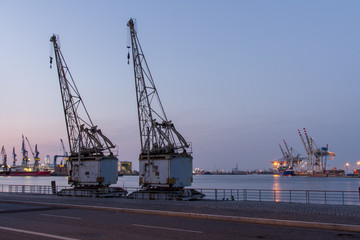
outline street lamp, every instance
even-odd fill
[[[346,169],[347,171],[350,164],[348,163],[346,163],[345,165],[346,167]]]

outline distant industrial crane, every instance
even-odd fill
[[[13,154],[12,152],[13,158],[13,167],[17,166],[16,165],[16,160],[17,162],[16,156],[17,156],[15,152],[15,147],[13,147]]]
[[[290,160],[288,167],[290,169],[294,168],[293,167],[294,158],[292,154],[292,151],[289,151],[288,145],[287,144],[284,138],[283,141],[286,148],[287,152],[289,156],[289,160]]]
[[[61,151],[62,151],[61,155],[55,155],[54,158],[53,164],[55,168],[57,164],[57,158],[60,158],[65,159],[65,165],[69,164],[68,163],[68,157],[69,157],[67,152],[66,152],[64,144],[62,139],[60,137],[61,147]],[[60,165],[63,165],[63,160],[61,160]]]
[[[8,168],[7,161],[7,157],[6,153],[5,148],[6,147],[2,146],[1,153],[2,159],[2,163],[1,168],[5,170],[6,172]]]
[[[28,151],[26,149],[24,137],[24,135],[22,135],[22,166],[24,167],[28,167],[29,158],[28,157]]]
[[[30,142],[27,137],[25,137],[31,152],[34,160],[34,167],[33,165],[34,171],[40,170],[39,169],[39,160],[40,162],[39,153],[37,148],[37,144],[35,144],[35,152],[32,148],[32,146]]]
[[[66,152],[64,144],[62,139],[60,137],[60,139],[62,150],[63,155],[68,156],[68,153]]]
[[[297,171],[301,170],[300,169],[300,165],[303,160],[303,158],[291,147],[289,148],[284,138],[283,141],[287,151],[285,152],[282,147],[280,143],[279,146],[282,153],[284,161],[279,161],[279,160],[270,162],[274,164],[274,170],[280,171],[286,169],[290,170],[294,169]]]
[[[134,71],[137,105],[141,148],[139,159],[140,164],[139,169],[139,183],[145,188],[154,188],[158,187],[173,188],[182,188],[186,186],[190,186],[192,181],[192,163],[191,146],[177,130],[171,120],[167,118],[143,51],[140,44],[135,26],[134,19],[131,18],[126,25],[129,27],[130,32],[132,55],[132,59]],[[128,61],[130,58],[130,54],[128,54]]]
[[[280,149],[282,153],[284,160],[284,161],[288,161],[289,159],[289,155],[288,155],[286,151],[285,153],[280,143],[279,145]]]
[[[307,169],[308,173],[312,174],[315,172],[320,172],[324,173],[326,171],[326,167],[328,158],[333,159],[333,158],[336,154],[334,152],[330,152],[328,149],[328,145],[325,147],[318,148],[316,144],[315,143],[314,138],[309,137],[305,128],[303,128],[304,133],[306,141],[306,143],[302,135],[300,130],[298,128],[298,132],[305,149],[307,154]]]
[[[69,161],[70,168],[68,182],[76,187],[89,186],[108,186],[117,182],[118,177],[117,166],[118,160],[111,151],[115,146],[93,123],[90,117],[70,72],[59,46],[59,36],[54,34],[50,39],[54,49],[56,63],[63,106],[69,145],[70,152]],[[53,59],[50,56],[50,67]]]

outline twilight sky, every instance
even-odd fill
[[[133,161],[134,169],[138,169],[138,156],[140,148],[133,71],[132,65],[127,65],[128,30],[125,23],[132,17],[137,20],[138,35],[167,115],[184,137],[193,144],[194,167],[211,170],[218,169],[230,170],[238,164],[239,169],[266,169],[271,167],[270,161],[280,158],[281,154],[278,145],[284,137],[294,149],[305,156],[305,151],[296,130],[305,127],[320,148],[329,143],[329,149],[338,155],[328,165],[343,168],[347,161],[353,168],[359,160],[360,112],[360,80],[360,1],[322,1],[270,1],[264,0],[250,1],[232,0],[219,1],[177,1],[157,0],[151,1],[81,0],[75,1],[23,0],[1,0],[0,5],[0,110],[0,145],[5,145],[9,160],[14,145],[20,161],[21,135],[27,136],[32,144],[38,143],[41,163],[46,155],[60,154],[60,138],[66,140],[66,130],[56,69],[49,69],[49,55],[52,50],[49,39],[53,33],[60,35],[61,49],[87,108],[94,122],[118,147],[119,161]]]

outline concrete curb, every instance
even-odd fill
[[[91,210],[107,211],[139,214],[156,215],[165,216],[180,217],[201,219],[222,221],[226,221],[243,223],[258,224],[278,226],[283,226],[303,228],[314,229],[318,229],[339,231],[356,232],[360,232],[360,225],[351,225],[330,223],[314,222],[287,220],[273,219],[230,216],[223,215],[203,214],[199,213],[179,212],[157,210],[137,209],[124,208],[110,207],[99,206],[79,205],[73,204],[51,203],[39,202],[27,201],[5,200],[0,200],[1,203],[13,203],[44,206],[64,208],[69,208]]]

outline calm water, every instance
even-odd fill
[[[263,189],[286,190],[329,190],[352,191],[357,191],[360,186],[360,178],[321,177],[289,177],[273,175],[196,175],[192,186],[193,188],[228,189]],[[0,184],[27,185],[50,185],[52,181],[56,181],[57,186],[67,186],[67,177],[24,177],[0,176]],[[119,178],[118,183],[113,186],[128,187],[138,187],[138,176],[124,176]]]

